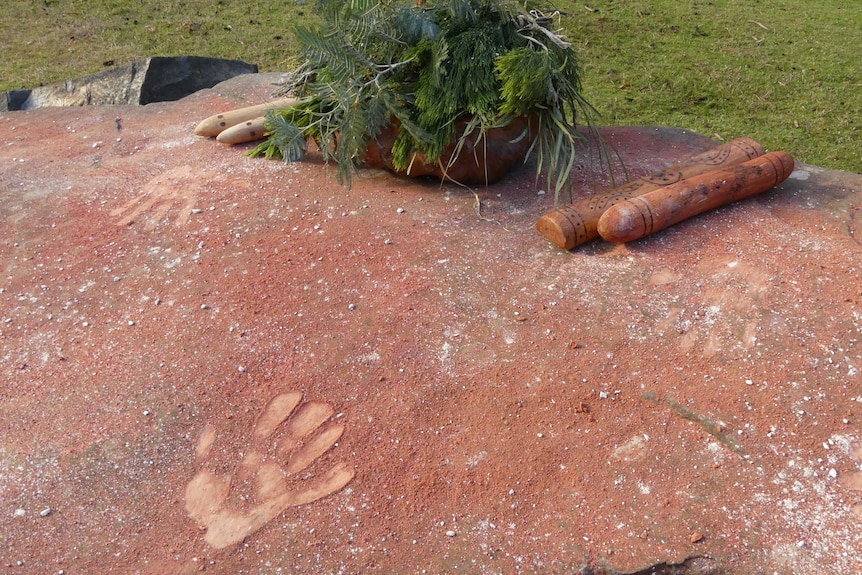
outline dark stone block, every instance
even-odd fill
[[[202,89],[206,89],[237,75],[258,72],[257,66],[240,61],[193,56],[153,57],[64,82],[27,90],[17,90],[0,93],[0,111],[24,110],[47,106],[71,106],[129,104],[142,105],[155,102],[178,100]]]
[[[32,90],[11,90],[6,92],[0,92],[0,112],[20,110],[22,105],[27,100]]]
[[[209,88],[234,76],[257,72],[259,67],[241,61],[192,56],[182,57],[150,57],[145,79],[140,89],[139,104],[166,101],[175,101],[200,90]]]

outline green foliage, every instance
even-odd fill
[[[453,145],[457,150],[476,129],[481,138],[485,131],[522,115],[535,116],[539,129],[531,146],[538,151],[540,165],[558,193],[568,182],[575,155],[575,119],[589,116],[592,110],[581,96],[578,62],[570,44],[553,28],[555,20],[536,11],[526,11],[512,0],[448,0],[424,3],[320,0],[323,22],[317,27],[298,26],[296,30],[303,62],[289,88],[302,100],[297,106],[271,115],[268,123],[269,139],[252,151],[252,155],[281,156],[292,162],[300,151],[295,142],[297,129],[316,140],[326,159],[338,162],[339,175],[347,186],[370,141],[385,127],[397,120],[401,130],[392,150],[396,168],[405,170],[418,152],[433,163],[450,160],[442,155]]]
[[[307,150],[307,137],[303,130],[296,122],[303,120],[297,117],[294,122],[285,114],[270,111],[266,120],[272,132],[271,143],[261,147],[259,153],[268,158],[276,156],[283,158],[287,162],[297,161],[303,157]]]

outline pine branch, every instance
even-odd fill
[[[304,61],[287,87],[304,102],[268,119],[269,139],[252,152],[258,155],[279,156],[290,162],[304,155],[304,137],[316,140],[326,160],[338,163],[339,175],[348,186],[369,142],[388,124],[397,123],[400,131],[392,149],[397,169],[408,167],[417,153],[423,153],[430,162],[447,162],[459,155],[468,137],[475,135],[483,146],[486,131],[524,114],[536,118],[539,134],[533,134],[530,151],[537,153],[538,175],[544,172],[557,193],[567,184],[575,157],[578,133],[574,126],[581,117],[589,123],[595,112],[581,94],[580,68],[571,44],[555,27],[559,12],[526,11],[516,0],[426,0],[422,5],[394,0],[318,0],[318,7],[324,21],[317,27],[297,27],[296,32]],[[454,144],[455,154],[449,158],[440,158],[445,150]],[[456,134],[456,124],[467,127]]]

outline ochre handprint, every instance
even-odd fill
[[[180,211],[175,220],[175,226],[187,224],[194,208],[197,193],[200,187],[190,165],[183,165],[158,176],[147,183],[140,195],[118,208],[111,211],[112,216],[122,216],[115,224],[122,226],[129,225],[142,215],[148,215],[148,221],[145,227],[148,231],[154,229],[157,223],[163,219],[175,204],[182,204]],[[152,210],[152,214],[146,214]]]
[[[220,477],[207,470],[200,470],[187,485],[185,495],[187,512],[207,531],[205,539],[213,548],[223,548],[239,542],[276,517],[288,508],[313,502],[341,490],[354,476],[353,468],[343,463],[337,464],[322,476],[294,486],[296,476],[336,444],[345,429],[343,425],[328,423],[334,411],[329,405],[321,402],[307,402],[300,405],[302,398],[298,391],[277,395],[267,404],[254,425],[253,437],[258,447],[265,440],[273,440],[273,444],[266,453],[252,449],[243,459],[237,471],[237,480],[251,479],[252,486],[251,505],[241,497],[228,502],[232,489],[232,478],[228,476]],[[199,461],[206,459],[215,440],[215,428],[206,426],[198,443],[197,456]],[[284,467],[272,459],[288,462]]]

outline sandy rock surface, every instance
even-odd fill
[[[706,214],[627,246],[598,241],[565,253],[535,232],[535,221],[554,205],[527,165],[498,185],[474,191],[367,171],[348,192],[314,156],[294,165],[245,157],[244,152],[192,134],[206,115],[267,100],[279,74],[243,76],[175,103],[38,110],[0,114],[0,535],[0,572],[19,573],[513,573],[634,572],[655,564],[688,562],[690,573],[862,573],[862,177],[798,163],[792,178],[771,192]],[[603,130],[635,178],[712,147],[716,142],[680,129],[619,128]],[[586,197],[609,182],[587,147],[576,176],[575,197]]]

